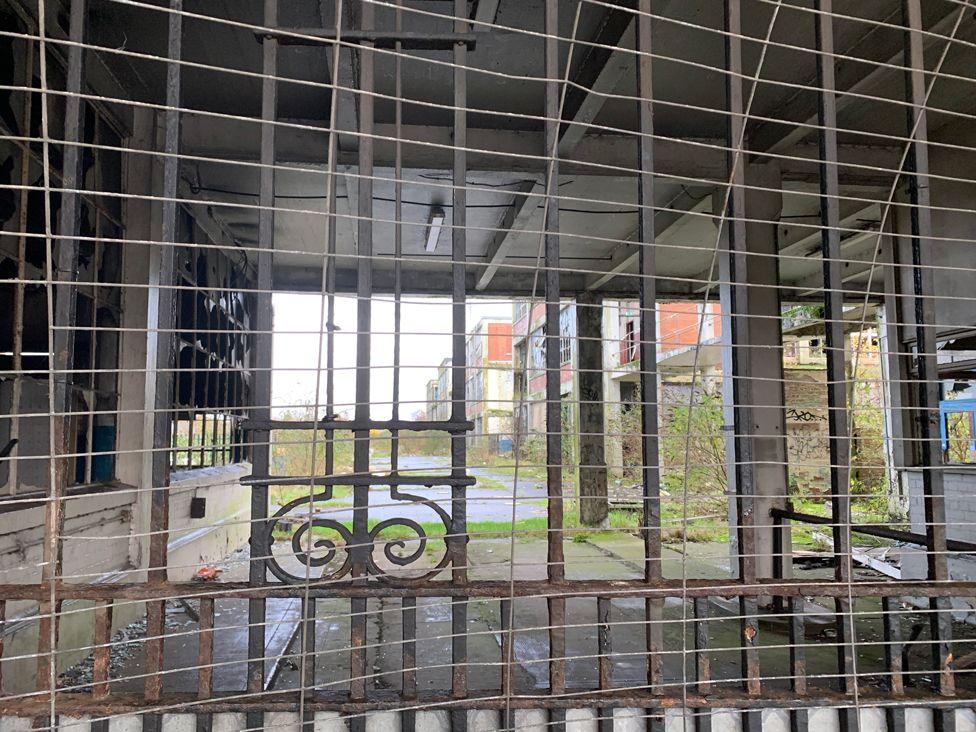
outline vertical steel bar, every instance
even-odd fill
[[[96,698],[106,698],[109,694],[109,684],[111,641],[113,614],[113,604],[111,600],[97,602],[95,610],[93,643],[94,647],[94,659],[92,675],[92,696]]]
[[[909,130],[913,132],[909,150],[907,179],[910,203],[913,298],[916,331],[917,395],[918,437],[923,487],[928,579],[940,582],[949,581],[943,463],[939,424],[939,403],[941,396],[937,357],[938,337],[936,300],[931,263],[932,235],[931,198],[929,176],[927,97],[921,0],[904,0],[907,30],[906,83],[909,100]],[[952,631],[949,598],[932,598],[929,616],[935,684],[941,695],[952,696],[956,692],[952,666]],[[935,714],[939,723],[949,723],[954,717],[951,711]]]
[[[699,694],[708,694],[711,687],[711,675],[708,628],[709,598],[695,598],[693,602],[694,614],[694,644],[695,652],[694,656],[696,687]],[[711,709],[694,709],[693,713],[696,732],[711,732]]]
[[[181,77],[182,39],[182,0],[170,0],[168,19],[168,33],[164,145],[162,223],[158,280],[158,314],[156,343],[154,412],[153,418],[152,493],[151,500],[148,578],[150,582],[163,582],[167,579],[169,510],[169,477],[171,465],[171,448],[172,406],[176,379],[172,370],[176,362],[174,328],[177,321],[176,264],[176,244],[179,238],[179,210],[176,200],[178,194],[179,164]],[[162,690],[162,673],[164,661],[165,601],[147,602],[147,628],[145,696],[151,700],[159,700]],[[146,729],[158,727],[160,720],[157,715],[143,715],[143,725]]]
[[[903,655],[905,648],[902,637],[900,603],[898,598],[884,597],[882,601],[882,607],[884,634],[885,667],[888,675],[887,686],[893,697],[899,697],[905,694]],[[905,726],[904,709],[894,706],[886,708],[887,727],[890,732],[904,732]]]
[[[417,695],[417,654],[416,637],[417,627],[416,598],[410,597],[404,597],[401,602],[402,614],[402,645],[401,678],[402,695],[405,700],[415,699]],[[402,729],[406,732],[415,728],[415,711],[406,709],[402,714]]]
[[[457,42],[453,49],[454,78],[454,115],[452,213],[452,334],[452,422],[460,422],[466,418],[465,384],[466,380],[466,296],[467,206],[466,187],[467,165],[466,145],[467,135],[467,45]],[[460,597],[452,600],[452,695],[457,699],[468,695],[467,598]],[[466,488],[462,485],[452,486],[453,581],[467,582],[467,549]],[[451,440],[452,477],[465,477],[467,460],[466,435],[453,432]],[[466,0],[454,0],[454,31],[462,34],[468,30]],[[452,729],[466,730],[467,712],[452,713]]]
[[[638,96],[638,214],[640,345],[641,426],[643,501],[644,577],[649,582],[661,580],[661,532],[660,471],[658,429],[658,396],[656,324],[656,244],[654,226],[653,88],[652,81],[652,0],[639,0],[639,14],[636,19],[636,44],[638,56],[636,65]],[[645,601],[647,661],[647,683],[653,690],[660,687],[662,675],[663,621],[663,601],[655,599]]]
[[[789,631],[788,635],[790,663],[791,689],[798,697],[807,694],[807,682],[805,652],[805,600],[801,597],[792,597],[788,599],[787,608],[789,619]],[[790,713],[791,732],[806,732],[808,727],[808,714],[806,709],[792,709]]]
[[[817,0],[815,18],[817,50],[817,72],[819,91],[820,202],[825,344],[827,367],[828,419],[831,509],[835,576],[838,582],[849,583],[852,578],[850,515],[850,453],[848,400],[846,378],[846,336],[844,330],[840,225],[840,194],[838,172],[837,112],[836,108],[832,0]],[[842,690],[851,694],[856,681],[854,674],[853,620],[851,602],[838,596],[835,600],[839,683]],[[854,722],[851,710],[840,708],[841,727],[849,730]]]
[[[500,630],[500,656],[501,662],[500,685],[500,696],[509,698],[517,691],[513,686],[514,678],[513,671],[514,649],[513,643],[512,612],[513,607],[511,599],[500,599],[499,604]],[[503,711],[504,716],[501,721],[504,729],[510,729],[514,727],[514,714],[508,704]]]
[[[264,39],[262,50],[262,68],[260,146],[260,176],[258,226],[258,250],[256,270],[256,294],[254,298],[254,332],[251,353],[254,369],[250,418],[261,420],[270,418],[272,350],[272,277],[275,228],[275,179],[277,98],[278,40],[270,37]],[[251,555],[249,569],[249,584],[262,584],[267,580],[266,558],[270,551],[270,539],[266,523],[268,508],[268,485],[259,483],[251,488]],[[248,656],[246,690],[251,694],[263,693],[265,681],[266,626],[266,601],[263,597],[248,600]],[[255,474],[268,475],[270,466],[270,431],[251,432],[251,460]],[[264,25],[272,29],[278,25],[278,0],[264,0]],[[249,728],[263,728],[264,716],[262,712],[248,712],[246,721]]]
[[[613,685],[612,645],[611,636],[611,603],[608,597],[597,597],[597,622],[598,662],[598,682],[600,690],[610,690]],[[614,724],[612,708],[604,707],[597,710],[600,732],[612,732]]]
[[[371,335],[373,228],[373,181],[374,145],[372,137],[374,121],[374,55],[372,42],[363,42],[359,48],[359,106],[358,211],[357,310],[355,418],[361,425],[370,419],[370,345]],[[364,699],[366,691],[366,601],[363,597],[351,599],[350,660],[350,695],[353,700]],[[367,570],[367,555],[370,551],[368,521],[369,486],[354,486],[353,532],[354,540],[352,570],[355,581],[365,581]],[[354,432],[354,473],[363,474],[369,471],[370,432],[367,428]],[[370,32],[375,26],[375,6],[368,2],[361,5],[361,30]],[[356,732],[364,728],[365,718],[358,716],[350,719],[350,728]]]
[[[302,645],[301,651],[305,659],[302,667],[303,671],[301,683],[306,694],[314,692],[316,676],[316,599],[312,597],[304,597],[302,601],[302,627],[300,636]],[[302,728],[306,732],[311,732],[314,728],[314,720],[315,714],[313,710],[303,709]]]
[[[204,597],[199,600],[198,665],[198,674],[197,695],[198,699],[209,699],[213,694],[214,670],[214,637],[215,601],[213,597]]]
[[[559,208],[558,191],[559,171],[558,158],[547,162],[544,256],[546,403],[546,451],[548,506],[548,523],[547,576],[552,581],[559,582],[565,578],[563,542],[562,435],[560,380],[560,341]],[[559,0],[545,0],[545,120],[544,140],[546,156],[557,155],[560,105],[558,40]],[[549,598],[549,669],[550,693],[555,696],[564,694],[566,687],[565,670],[566,642],[565,638],[566,602],[564,598]],[[565,717],[561,710],[551,710],[549,719],[556,729],[562,729]]]
[[[7,613],[6,600],[0,599],[0,696],[4,695],[4,671],[5,671],[3,659],[4,645],[7,627],[7,622],[6,617]]]
[[[31,163],[29,142],[21,148],[20,183],[21,188],[18,204],[18,221],[17,278],[13,309],[13,369],[16,375],[23,371],[24,306],[27,274],[26,263],[29,187]],[[26,40],[24,86],[26,90],[22,110],[22,125],[28,136],[32,127],[32,102],[34,82],[34,40]],[[9,439],[20,441],[20,419],[23,385],[22,379],[18,376],[13,379],[12,402]],[[14,447],[9,464],[8,483],[11,495],[17,492],[19,481],[19,452]]]
[[[754,502],[754,470],[751,432],[752,390],[749,374],[749,300],[748,295],[744,157],[741,153],[745,126],[743,80],[741,10],[740,0],[725,0],[725,28],[728,166],[730,187],[726,215],[727,247],[722,268],[729,275],[721,278],[728,283],[730,305],[732,382],[734,422],[732,443],[736,467],[734,480],[736,508],[737,566],[739,578],[747,584],[756,581],[756,548]],[[741,637],[741,661],[746,690],[752,696],[761,692],[759,660],[756,638],[758,634],[756,599],[740,597]],[[744,725],[754,723],[753,715],[747,712],[743,717]]]
[[[79,197],[76,191],[82,187],[82,159],[79,144],[84,138],[84,112],[81,95],[84,78],[84,44],[87,7],[86,0],[72,0],[70,9],[68,62],[64,116],[63,190],[58,230],[55,271],[49,272],[50,280],[55,283],[50,383],[51,397],[51,490],[45,509],[45,537],[40,581],[50,584],[50,596],[41,603],[38,644],[37,684],[39,690],[54,693],[56,684],[56,665],[55,660],[59,607],[55,587],[61,573],[63,546],[61,540],[64,523],[64,493],[71,480],[71,460],[65,456],[73,452],[69,414],[72,410],[74,331],[76,324],[78,260]],[[42,42],[40,53],[47,52]],[[46,94],[42,103],[47,106]]]

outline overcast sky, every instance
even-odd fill
[[[273,298],[274,330],[272,404],[280,410],[289,406],[314,403],[321,324],[322,298],[318,295],[275,294]],[[426,382],[435,377],[440,362],[451,355],[451,309],[449,299],[422,297],[405,297],[401,309],[400,417],[409,418],[426,403]],[[373,302],[371,349],[371,400],[374,405],[371,415],[373,419],[387,419],[391,414],[394,313],[392,298],[384,297]],[[356,300],[337,296],[335,322],[339,329],[335,339],[335,378],[336,412],[351,416],[355,397]],[[511,301],[470,301],[467,310],[467,328],[469,332],[480,319],[487,316],[512,318]],[[320,372],[320,404],[324,403],[326,394],[325,370]],[[323,338],[321,368],[326,366],[325,345]]]

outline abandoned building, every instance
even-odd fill
[[[0,730],[517,730],[976,731],[976,4],[962,0],[0,0]],[[494,323],[486,352],[479,324]]]

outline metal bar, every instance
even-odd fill
[[[709,600],[706,596],[693,599],[694,617],[694,655],[696,688],[699,694],[707,695],[710,691],[711,683],[711,671],[709,651],[708,621],[709,611]],[[693,713],[696,732],[709,732],[711,728],[711,713],[707,710],[693,709]]]
[[[500,633],[500,658],[501,662],[500,677],[500,696],[505,697],[513,696],[517,690],[514,684],[514,633],[512,625],[514,618],[512,600],[503,598],[499,603]],[[504,729],[514,728],[514,715],[507,706],[504,710],[505,716],[501,721]]]
[[[939,424],[939,405],[941,390],[938,373],[936,304],[931,263],[932,241],[931,198],[929,177],[927,97],[921,0],[905,0],[904,8],[907,31],[906,67],[906,91],[910,104],[908,121],[912,139],[909,150],[907,183],[910,203],[913,299],[916,329],[917,397],[918,442],[922,471],[928,579],[938,581],[949,580],[943,462]],[[932,600],[929,614],[935,686],[942,695],[951,696],[956,692],[952,668],[951,621],[946,600]]]
[[[562,476],[562,404],[560,390],[560,304],[559,200],[558,195],[559,165],[557,156],[548,162],[546,180],[544,255],[546,405],[545,412],[548,509],[547,514],[547,575],[550,581],[560,582],[565,579],[563,540],[564,514]],[[560,96],[558,42],[558,0],[546,0],[544,27],[546,35],[544,47],[545,71],[545,98],[544,155],[556,155],[559,134]],[[566,601],[562,598],[552,598],[547,601],[549,617],[549,675],[550,695],[557,697],[566,692]],[[550,723],[556,731],[564,728],[565,714],[550,714]]]
[[[208,699],[213,695],[214,667],[214,639],[215,599],[210,597],[200,599],[199,607],[198,660],[198,675],[197,694],[200,699]]]
[[[459,46],[472,50],[476,47],[477,39],[487,34],[474,32],[435,33],[420,31],[342,30],[340,40],[344,43],[369,43],[373,48],[390,49],[401,48],[407,50],[448,50],[455,49]],[[337,39],[336,33],[327,29],[295,27],[255,31],[254,36],[262,42],[270,38],[276,39],[281,45],[292,46],[313,46],[329,43],[334,44]]]
[[[417,697],[417,662],[416,629],[417,625],[416,606],[416,598],[410,597],[404,597],[401,601],[402,614],[401,675],[401,682],[402,696],[404,700],[411,700]],[[409,732],[416,728],[416,714],[412,708],[401,712],[401,725],[403,732]]]
[[[884,643],[885,667],[888,673],[887,686],[892,696],[901,697],[905,692],[905,684],[903,655],[905,651],[903,640],[901,624],[900,599],[887,597],[882,599],[882,608],[884,632]],[[887,727],[890,732],[905,732],[905,711],[894,707],[885,710]]]
[[[176,282],[176,244],[179,240],[179,209],[177,203],[179,172],[181,80],[182,36],[182,0],[170,0],[170,12],[168,16],[168,35],[166,83],[167,108],[164,114],[164,140],[162,226],[157,290],[158,294],[158,320],[156,324],[155,383],[153,411],[153,452],[151,460],[152,490],[150,512],[149,565],[147,575],[151,583],[165,582],[167,577],[169,526],[169,485],[171,462],[172,409],[176,380],[173,368],[176,362],[175,339],[172,334],[178,319],[178,298],[174,286]],[[146,665],[145,693],[148,700],[158,699],[162,693],[164,660],[165,601],[147,603],[147,637],[145,645]],[[159,727],[161,720],[157,714],[143,715],[143,729]]]
[[[312,484],[322,486],[344,485],[353,486],[444,486],[461,487],[474,485],[477,479],[473,477],[458,477],[421,475],[393,476],[355,475],[309,476],[279,476],[259,475],[245,478],[239,482],[243,485],[305,485]]]
[[[895,529],[881,525],[859,524],[853,524],[849,527],[851,532],[922,546],[927,546],[927,536],[923,534]],[[830,525],[834,522],[833,518],[774,508],[770,510],[771,516],[821,525]],[[949,539],[946,542],[946,551],[950,553],[976,553],[976,543]]]
[[[976,595],[976,581],[933,582],[855,581],[848,588],[831,581],[791,580],[787,581],[761,580],[747,584],[734,579],[667,579],[653,584],[640,580],[565,580],[556,584],[545,580],[518,580],[511,584],[506,580],[470,581],[461,585],[450,581],[431,581],[409,587],[376,583],[364,585],[346,581],[311,580],[309,587],[314,597],[464,597],[505,598],[514,590],[514,597],[532,597],[551,600],[585,596],[640,597],[663,600],[670,598],[714,596],[758,598],[778,594],[787,597],[813,596],[832,597],[850,595],[854,598],[913,597],[963,597]],[[203,586],[197,582],[122,583],[57,583],[56,590],[61,600],[115,600],[193,599],[213,595],[222,598],[281,598],[302,596],[306,586],[274,583],[218,582]],[[50,593],[48,584],[0,584],[0,600],[42,600]]]
[[[14,372],[23,371],[23,352],[24,312],[27,272],[27,263],[26,259],[29,189],[31,158],[29,147],[21,147],[20,183],[21,187],[18,203],[18,219],[17,276],[13,308],[13,343],[12,364]],[[26,41],[24,87],[29,90],[24,96],[21,119],[25,130],[30,130],[32,123],[32,100],[34,84],[34,39]],[[9,437],[12,441],[20,439],[20,419],[23,385],[21,378],[14,378],[13,383],[12,404]],[[8,474],[8,483],[11,495],[18,493],[19,479],[19,461],[15,459],[9,463]]]
[[[457,422],[466,419],[467,348],[464,335],[467,331],[466,320],[467,192],[467,45],[457,42],[453,47],[453,101],[454,107],[453,130],[452,215],[452,349],[451,420]],[[461,597],[452,602],[452,693],[457,699],[468,695],[467,598]],[[454,582],[462,583],[468,580],[466,489],[464,484],[452,485],[452,577]],[[451,435],[451,476],[461,480],[466,475],[467,457],[466,436],[455,433]],[[462,33],[468,29],[467,0],[454,0],[454,33]],[[467,729],[467,712],[452,712],[452,729],[461,732]]]
[[[300,639],[301,645],[301,652],[304,658],[303,670],[301,682],[306,691],[315,689],[316,669],[316,607],[317,603],[314,597],[302,598],[302,614]],[[308,732],[314,728],[314,714],[311,710],[303,709],[302,728]]]
[[[3,655],[7,626],[7,604],[5,600],[0,600],[0,697],[4,692],[4,668]]]
[[[616,709],[630,707],[661,712],[687,704],[692,708],[746,710],[833,707],[851,702],[843,693],[823,689],[802,699],[785,690],[771,690],[761,698],[750,698],[735,690],[715,691],[707,696],[695,693],[659,695],[640,690],[603,691],[559,697],[535,694],[517,695],[508,700],[492,692],[472,692],[466,699],[452,699],[448,690],[420,694],[416,703],[426,709],[503,709],[508,702],[515,709],[546,709],[563,712],[567,709],[611,707]],[[208,702],[197,701],[194,693],[168,693],[157,703],[150,703],[140,694],[113,694],[109,700],[95,700],[90,695],[71,692],[59,692],[59,712],[66,715],[139,713],[165,704],[168,713],[197,712],[215,713],[251,710],[261,713],[277,711],[292,712],[298,703],[298,691],[280,691],[242,698],[239,694],[218,695]],[[367,700],[353,700],[344,692],[318,692],[308,695],[307,706],[314,711],[336,711],[347,714],[361,714],[368,711],[397,710],[403,706],[398,694],[376,690]],[[948,698],[937,695],[919,693],[898,701],[899,706],[918,707],[937,703],[947,710],[972,707],[972,700],[967,698]],[[36,698],[0,701],[0,712],[20,716],[41,716],[50,704]],[[862,705],[881,708],[892,703],[887,689],[862,694]]]
[[[257,419],[270,419],[272,354],[273,344],[271,333],[273,327],[271,290],[275,236],[275,191],[276,127],[278,92],[278,42],[269,38],[262,47],[262,66],[260,156],[261,165],[260,176],[258,228],[259,249],[256,266],[257,294],[254,299],[255,332],[253,336],[252,362],[254,366],[251,409],[248,414]],[[251,524],[249,585],[263,584],[267,579],[266,557],[270,554],[270,538],[265,520],[268,514],[268,494],[266,485],[256,485],[251,488]],[[266,621],[266,604],[262,598],[254,598],[248,604],[248,657],[246,691],[251,694],[263,693],[265,685]],[[270,433],[258,431],[251,435],[251,460],[254,472],[265,475],[270,470]],[[278,20],[278,0],[264,0],[263,19],[265,27],[276,27]],[[260,713],[250,713],[246,721],[249,728],[264,728],[264,716]]]
[[[820,203],[825,342],[827,370],[828,422],[832,533],[836,580],[843,583],[851,582],[852,554],[850,516],[850,450],[846,374],[846,339],[843,309],[841,236],[840,231],[840,191],[838,177],[837,111],[835,81],[832,0],[817,0],[815,22],[817,49],[817,75],[819,87]],[[842,690],[852,692],[856,682],[854,674],[854,630],[851,603],[844,597],[835,599],[836,618],[838,679]],[[857,724],[849,710],[844,708],[839,710],[841,729],[850,729]]]
[[[787,607],[789,625],[790,671],[790,688],[797,696],[802,697],[807,693],[807,679],[805,649],[805,599],[802,595],[788,598]],[[791,732],[807,732],[808,726],[808,716],[805,709],[792,709],[790,713]]]
[[[92,695],[97,698],[103,698],[109,695],[110,658],[113,614],[113,604],[110,600],[99,602],[96,606],[95,611],[93,643],[94,647],[94,660],[92,674]]]
[[[356,263],[357,281],[357,309],[355,419],[363,424],[370,419],[370,347],[371,335],[373,227],[373,179],[374,144],[372,136],[374,121],[374,69],[375,61],[372,42],[363,42],[360,50],[358,87],[363,94],[359,94],[358,209],[358,224],[357,251],[360,256]],[[367,604],[365,598],[352,598],[351,605],[350,650],[349,655],[350,695],[356,699],[366,698],[366,618]],[[369,485],[354,485],[353,535],[358,546],[352,552],[352,572],[356,582],[363,584],[367,574],[366,553],[370,552],[368,521]],[[357,430],[354,434],[354,472],[364,473],[369,471],[370,434],[368,430]],[[375,23],[375,8],[371,2],[361,5],[361,31],[372,31]],[[362,732],[365,728],[365,718],[355,717],[349,720],[352,732]]]
[[[549,173],[546,180],[545,251],[545,315],[546,417],[546,447],[548,502],[548,546],[547,567],[549,578],[556,581],[563,579],[565,575],[563,548],[563,507],[561,439],[560,348],[559,217],[558,181],[559,177],[558,159],[549,163]],[[559,91],[558,85],[559,69],[558,48],[556,38],[558,30],[558,4],[556,0],[546,0],[545,23],[546,34],[545,47],[546,86],[545,91],[546,122],[545,127],[545,155],[551,155],[558,135]]]
[[[660,470],[658,431],[658,395],[656,325],[656,276],[654,214],[653,95],[652,72],[652,0],[639,0],[636,27],[638,110],[639,137],[638,142],[638,268],[641,275],[639,288],[640,365],[643,505],[642,532],[644,543],[644,577],[651,582],[662,579],[661,550]],[[659,688],[662,681],[663,619],[663,603],[650,599],[645,605],[647,661],[647,681],[650,687]]]
[[[600,690],[607,690],[613,687],[612,643],[611,638],[611,600],[606,597],[597,597],[597,618],[598,668],[598,684]],[[601,709],[597,711],[600,732],[612,732],[614,723],[612,709]]]
[[[723,257],[728,276],[721,279],[728,283],[729,316],[731,329],[732,401],[734,420],[732,444],[735,469],[732,494],[735,498],[737,568],[739,577],[748,583],[756,579],[756,548],[754,502],[754,473],[752,440],[749,434],[751,425],[752,385],[748,377],[749,307],[747,276],[747,244],[745,230],[745,159],[739,152],[744,140],[744,103],[740,0],[725,0],[724,22],[725,26],[726,80],[728,169],[730,186],[728,200],[726,228],[728,245]],[[741,665],[746,689],[751,696],[761,693],[759,659],[755,641],[758,631],[756,620],[756,603],[754,599],[742,597],[740,601],[742,640]]]
[[[71,371],[73,364],[77,301],[79,210],[78,196],[74,191],[80,188],[82,159],[77,143],[84,138],[85,117],[80,94],[84,76],[84,44],[87,8],[86,0],[71,0],[68,38],[74,43],[69,49],[65,88],[64,135],[63,173],[66,190],[62,197],[57,241],[49,245],[56,248],[55,272],[48,273],[53,285],[53,348],[50,358],[49,386],[52,399],[51,408],[56,413],[64,414],[72,411]],[[68,417],[50,417],[52,461],[50,494],[45,507],[45,525],[41,581],[49,583],[49,594],[41,601],[38,643],[37,690],[54,692],[56,671],[54,658],[58,633],[59,601],[56,596],[55,583],[62,570],[62,537],[64,526],[64,496],[67,485],[72,482],[70,458],[60,456],[74,453]],[[46,91],[42,97],[42,104],[48,105]],[[47,53],[42,41],[41,53]]]
[[[260,420],[247,419],[241,421],[241,429],[246,431],[255,430],[371,430],[406,431],[442,431],[454,433],[464,433],[474,429],[474,423],[466,420],[427,421],[395,419],[385,420],[368,420],[364,421],[327,419],[316,421]]]

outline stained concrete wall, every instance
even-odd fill
[[[187,582],[199,566],[219,560],[246,545],[249,525],[249,493],[238,481],[250,472],[249,464],[174,473],[171,492],[170,580]],[[137,491],[123,488],[113,492],[69,498],[65,503],[64,575],[67,582],[145,582],[144,570],[129,560],[130,535],[146,532],[136,519]],[[0,583],[39,583],[44,539],[44,506],[0,515]],[[8,621],[0,633],[3,639],[5,692],[15,694],[34,689],[38,630],[36,602],[11,602],[7,606]],[[94,622],[91,602],[65,601],[59,632],[59,672],[89,655]],[[143,604],[134,602],[115,603],[113,625],[117,630],[144,616]],[[207,514],[203,519],[189,519],[189,503],[193,497],[206,498]]]
[[[945,511],[947,519],[947,538],[976,543],[976,473],[962,469],[943,468],[945,499]],[[921,470],[904,470],[901,475],[905,491],[908,495],[911,530],[917,533],[925,534],[924,500]],[[903,579],[925,579],[927,568],[925,554],[921,547],[903,551],[901,568]],[[976,559],[966,555],[948,554],[948,566],[951,580],[976,581]],[[976,609],[976,601],[954,600],[955,606]],[[970,618],[976,623],[976,614]]]

